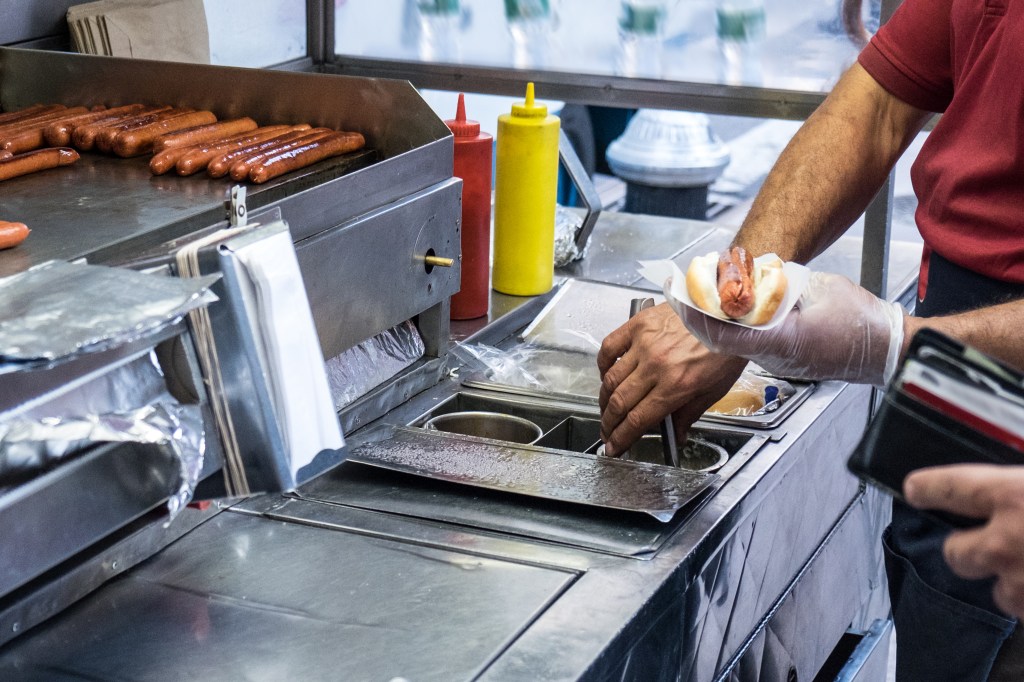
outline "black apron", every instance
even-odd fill
[[[994,580],[965,580],[953,574],[943,559],[942,546],[949,529],[927,519],[909,507],[894,501],[892,523],[883,535],[887,572],[897,639],[897,682],[967,682],[987,680],[1000,648],[1016,622],[998,610],[991,597]],[[929,259],[925,299],[918,302],[916,316],[923,317],[951,314],[1024,297],[1024,285],[1000,282],[963,268],[932,252]]]

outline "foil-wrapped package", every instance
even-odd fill
[[[218,276],[189,279],[146,274],[126,269],[51,261],[0,281],[0,357],[0,363],[52,362],[75,354],[108,349],[145,337],[180,319],[187,312],[217,299],[208,289]]]
[[[152,444],[171,448],[180,465],[180,483],[177,490],[169,492],[168,508],[172,517],[190,500],[202,468],[205,451],[205,440],[201,414],[199,406],[177,404],[167,395],[167,400],[131,411],[78,417],[46,417],[38,419],[16,416],[0,424],[0,485],[20,481],[52,466],[67,456],[95,443],[112,442],[132,442]]]
[[[555,234],[554,263],[555,267],[563,267],[574,261],[579,260],[585,257],[589,241],[582,252],[576,246],[576,236],[583,222],[583,215],[557,205],[555,219]]]

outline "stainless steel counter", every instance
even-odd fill
[[[573,533],[586,540],[607,532],[632,542],[652,531],[650,518],[432,482],[346,463],[293,494],[253,497],[213,517],[143,564],[121,575],[65,612],[0,648],[0,679],[179,679],[191,676],[216,679],[483,680],[683,680],[811,679],[847,628],[865,627],[886,612],[879,545],[883,500],[861,488],[843,464],[867,420],[870,389],[826,381],[706,500],[688,509],[644,552],[635,555],[564,538]],[[409,424],[461,388],[451,376],[390,412],[379,422]],[[476,336],[504,338],[524,326],[537,308],[527,300],[507,300],[504,315]],[[700,224],[658,219],[661,227],[680,229],[671,249],[677,257],[700,237]],[[599,224],[593,249],[614,241],[617,230],[644,224],[648,219],[617,216]],[[369,426],[348,436],[353,450],[375,435]],[[640,240],[622,239],[621,257],[627,261]],[[554,524],[564,528],[561,536],[541,532]]]

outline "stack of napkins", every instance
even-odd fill
[[[197,63],[210,63],[209,35],[203,0],[101,0],[94,2],[71,6],[66,14],[74,48],[80,53]]]

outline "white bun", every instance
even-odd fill
[[[776,258],[755,264],[752,278],[754,286],[754,307],[738,321],[751,326],[763,325],[771,320],[786,294],[787,282],[780,259]],[[686,278],[687,291],[693,303],[705,312],[720,319],[731,319],[722,311],[718,289],[717,276],[719,255],[716,251],[693,259],[687,269]]]
[[[691,261],[686,274],[686,281],[687,291],[692,301],[703,311],[720,319],[729,319],[722,310],[720,304],[720,298],[717,285],[717,269],[720,255],[716,252],[696,257]]]

